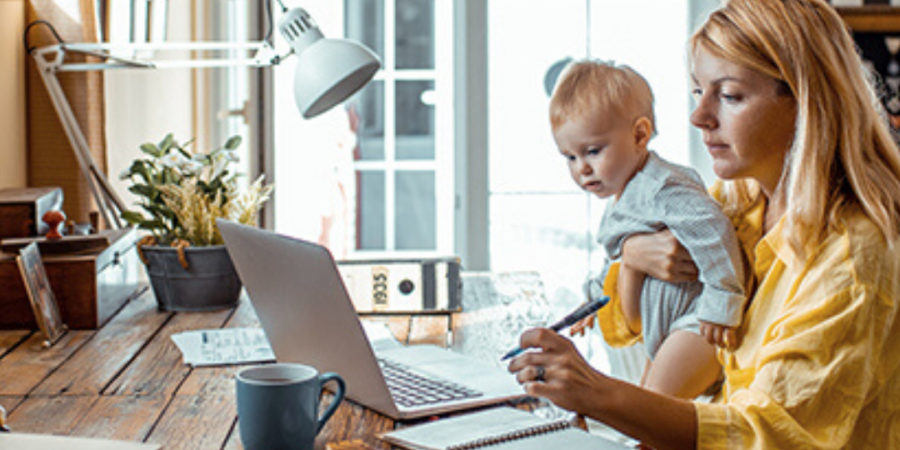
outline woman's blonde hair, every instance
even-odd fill
[[[841,229],[841,213],[849,206],[859,206],[879,229],[890,244],[897,236],[900,219],[900,153],[889,129],[882,106],[868,77],[849,32],[836,11],[823,0],[729,0],[722,8],[714,12],[690,40],[693,53],[701,47],[715,56],[762,73],[782,82],[797,103],[796,131],[792,147],[787,158],[781,186],[787,199],[785,237],[795,253],[802,256],[811,251],[826,232]],[[733,214],[753,203],[760,194],[760,187],[750,180],[737,180],[724,183],[723,191],[727,213]]]
[[[653,95],[650,87],[646,80],[630,67],[597,60],[582,60],[571,63],[564,71],[553,93],[550,104],[550,113],[551,127],[555,131],[566,121],[595,110],[605,111],[610,110],[629,122],[640,117],[647,117],[655,133],[655,120],[653,108]]]

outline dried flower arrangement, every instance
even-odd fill
[[[240,136],[231,136],[223,146],[208,153],[196,152],[191,153],[187,149],[192,141],[182,144],[178,143],[170,132],[159,144],[145,143],[139,148],[149,157],[136,159],[120,178],[132,181],[129,191],[137,195],[140,200],[138,204],[144,212],[130,210],[122,212],[122,218],[129,223],[153,234],[141,240],[140,245],[167,245],[181,249],[190,246],[200,247],[223,244],[215,222],[217,218],[223,218],[245,224],[255,224],[259,211],[271,195],[272,185],[264,185],[264,176],[260,176],[245,192],[240,192],[237,174],[231,172],[230,166],[239,160],[235,152],[241,142]],[[182,265],[186,265],[182,251],[179,251]]]

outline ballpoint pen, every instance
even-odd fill
[[[548,327],[551,331],[559,332],[568,327],[589,316],[597,311],[608,303],[610,299],[607,295],[586,303],[582,305],[559,321]],[[503,356],[500,360],[506,360],[522,353],[525,349],[517,348],[510,351]]]

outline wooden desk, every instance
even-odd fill
[[[95,331],[70,331],[51,349],[42,348],[40,335],[27,331],[0,331],[0,404],[7,408],[10,428],[15,432],[43,433],[140,441],[162,444],[165,450],[243,449],[237,428],[234,376],[239,367],[195,368],[183,364],[180,352],[169,337],[173,334],[189,330],[228,327],[251,327],[259,325],[248,301],[242,301],[236,309],[199,313],[173,313],[157,311],[153,294],[149,290],[128,303],[103,327]],[[324,449],[327,443],[359,438],[375,448],[385,448],[374,437],[374,433],[394,428],[393,420],[346,400],[316,439],[316,449]]]
[[[164,450],[242,450],[237,426],[234,375],[242,366],[194,369],[184,364],[180,353],[170,336],[187,330],[260,326],[249,302],[243,299],[237,308],[214,312],[192,313],[159,312],[150,289],[127,303],[101,328],[94,331],[71,330],[50,349],[41,348],[41,336],[30,331],[0,331],[0,403],[9,411],[9,426],[14,431],[141,441],[164,445]],[[454,350],[487,358],[502,354],[516,343],[519,335],[535,318],[560,316],[544,298],[538,276],[528,273],[521,275],[473,275],[465,280],[463,301],[465,311],[453,322]],[[316,438],[315,449],[322,450],[330,443],[359,439],[377,449],[387,449],[373,435],[396,427],[391,419],[346,400]],[[385,318],[397,338],[408,343],[432,343],[440,346],[448,342],[446,317],[426,316],[412,318]]]
[[[40,333],[28,331],[0,331],[0,403],[8,412],[9,425],[13,432],[39,433],[140,441],[162,444],[164,450],[229,450],[242,449],[237,427],[234,376],[243,366],[191,368],[183,363],[181,354],[170,336],[188,330],[240,327],[259,327],[258,321],[249,302],[243,299],[237,308],[213,312],[175,313],[158,311],[150,289],[127,303],[100,329],[93,331],[80,330],[70,331],[52,348],[42,348]],[[394,421],[378,413],[346,400],[316,438],[315,449],[322,450],[330,443],[359,439],[376,449],[387,449],[373,435],[396,427]],[[441,345],[447,342],[447,318],[425,316],[414,318],[385,318],[397,338],[408,343],[430,343]],[[509,346],[510,342],[498,342],[494,354]],[[484,341],[476,339],[473,345],[484,351]],[[323,400],[326,405],[330,398],[327,394]]]

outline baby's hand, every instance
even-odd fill
[[[595,322],[596,318],[596,314],[591,314],[591,315],[581,320],[574,325],[570,329],[570,336],[584,336],[585,332],[589,329],[594,327]]]
[[[737,331],[735,327],[731,327],[703,321],[701,319],[700,324],[700,334],[711,344],[727,350],[734,350],[738,345]]]

